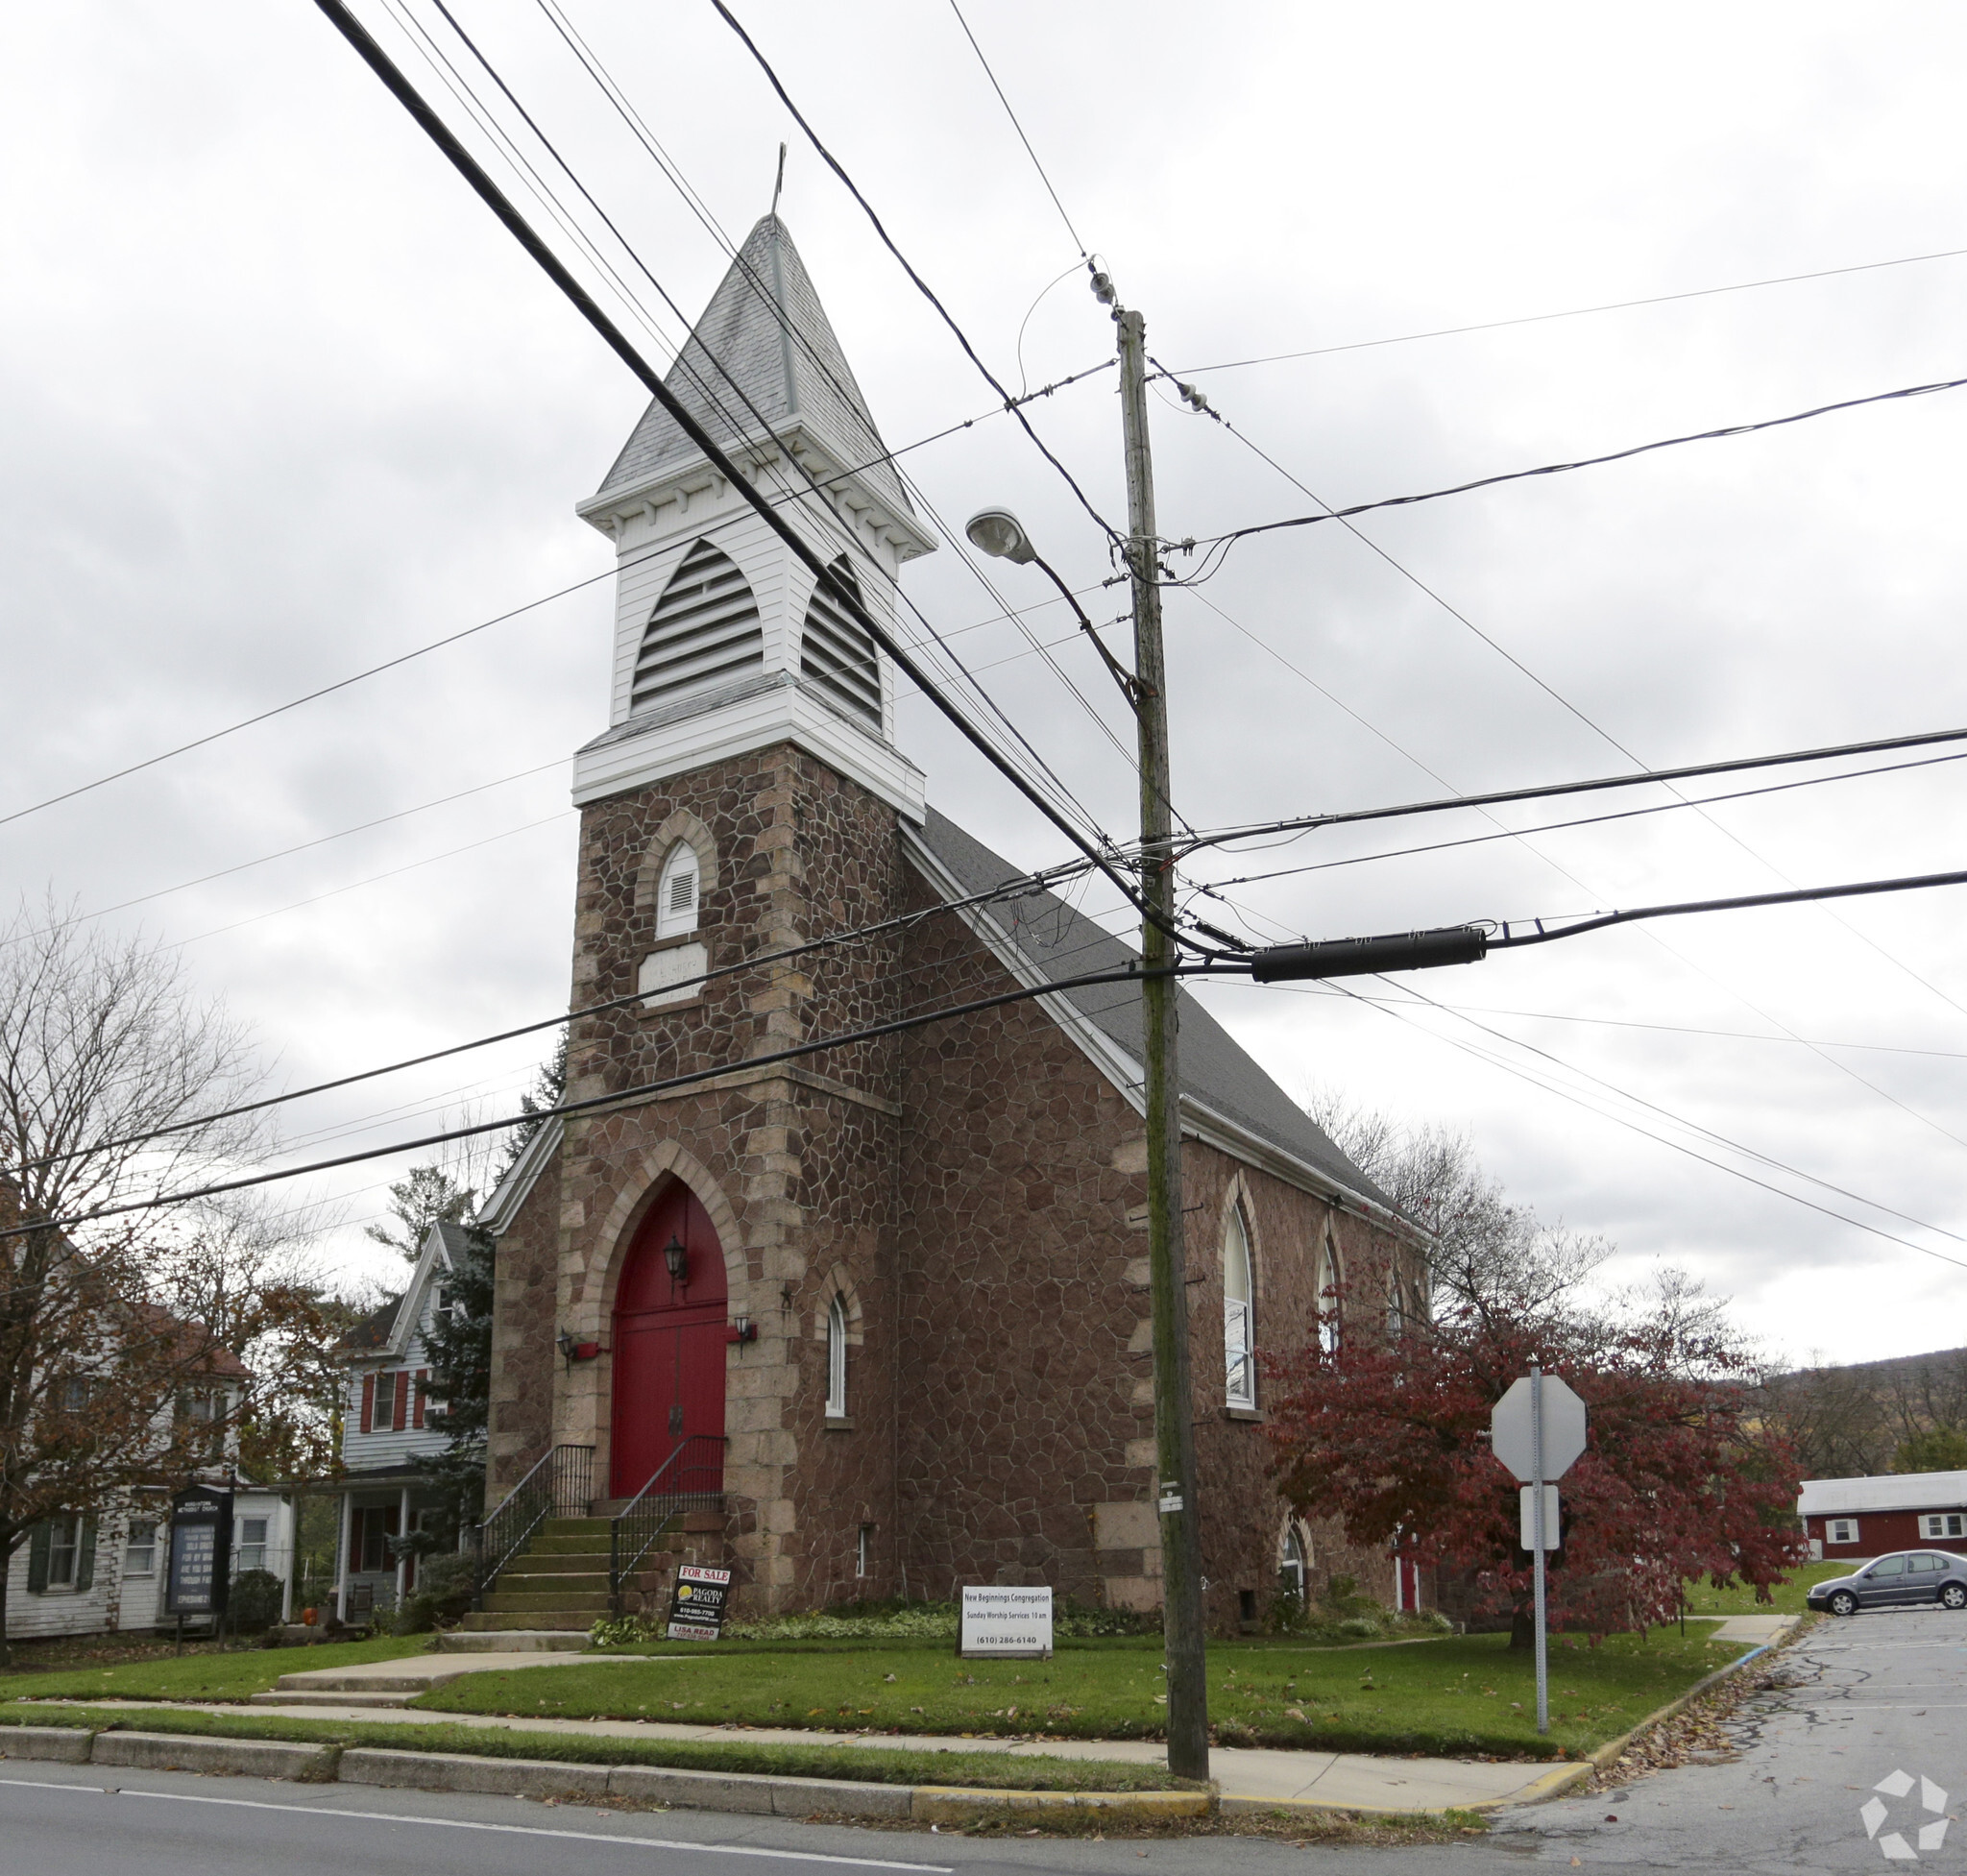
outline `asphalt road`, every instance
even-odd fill
[[[1650,1776],[1626,1791],[1505,1814],[1490,1835],[1455,1845],[1342,1852],[1245,1838],[1086,1840],[974,1839],[914,1831],[870,1831],[690,1812],[640,1814],[509,1800],[4,1762],[0,1766],[0,1876],[977,1876],[999,1869],[1033,1876],[1264,1876],[1304,1869],[1487,1876],[1536,1866],[1622,1871],[1833,1872],[1961,1863],[1967,1856],[1967,1827],[1953,1821],[1967,1806],[1967,1613],[1880,1613],[1825,1624],[1785,1655],[1793,1684],[1758,1697],[1734,1724],[1738,1758]],[[1868,1836],[1863,1807],[1875,1799],[1885,1814]],[[1895,1835],[1910,1856],[1888,1856]]]

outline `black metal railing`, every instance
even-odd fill
[[[644,1557],[677,1517],[688,1511],[722,1509],[724,1438],[719,1435],[688,1436],[658,1469],[642,1490],[610,1522],[610,1607],[620,1615],[622,1584],[636,1572]]]
[[[478,1594],[482,1597],[545,1522],[552,1517],[586,1517],[593,1503],[593,1446],[561,1445],[550,1449],[476,1529]]]

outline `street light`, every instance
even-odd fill
[[[978,511],[965,524],[965,534],[973,546],[989,557],[1008,559],[1016,564],[1034,564],[1053,580],[1076,616],[1132,709],[1138,709],[1138,688],[1132,675],[1114,658],[1067,582],[1036,551],[1020,521],[1007,508],[993,507]]]

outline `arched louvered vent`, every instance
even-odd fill
[[[763,666],[763,640],[760,617],[752,592],[736,565],[720,550],[701,539],[690,549],[667,586],[644,630],[632,683],[631,714],[683,694],[699,691]]]
[[[804,621],[801,656],[801,675],[820,688],[829,699],[879,730],[882,723],[881,677],[876,649],[868,634],[823,587],[816,587]],[[842,555],[828,570],[859,598],[862,592],[846,556]]]

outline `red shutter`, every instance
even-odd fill
[[[415,1398],[413,1415],[413,1425],[420,1430],[425,1426],[426,1386],[430,1370],[425,1369],[417,1372],[415,1378]]]
[[[361,1391],[359,1429],[364,1435],[374,1430],[374,1418],[376,1384],[376,1375],[372,1372],[363,1374]]]
[[[411,1377],[409,1371],[399,1371],[392,1377],[395,1385],[393,1425],[395,1431],[404,1431],[408,1422],[409,1396]]]

